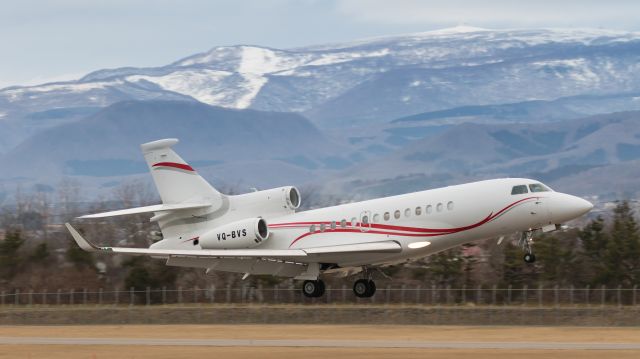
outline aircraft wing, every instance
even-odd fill
[[[85,219],[111,217],[116,216],[136,214],[158,212],[172,211],[177,210],[202,208],[210,206],[210,204],[200,203],[186,203],[182,204],[163,204],[140,207],[119,210],[100,213],[87,215],[82,216],[77,218]]]
[[[100,247],[90,242],[81,236],[79,232],[68,223],[64,223],[78,245],[84,250],[90,252],[95,252],[100,251],[105,252],[135,255],[145,255],[163,257],[186,257],[209,258],[281,258],[304,257],[312,255],[332,254],[341,253],[376,253],[385,252],[394,253],[402,251],[399,243],[394,241],[388,241],[331,246],[301,249],[285,249],[281,250],[263,249],[246,249],[210,250],[204,249],[192,250],[170,249],[135,248],[113,247]]]

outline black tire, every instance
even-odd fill
[[[534,254],[532,253],[526,253],[524,256],[524,261],[527,263],[534,263],[536,260],[536,258]]]
[[[307,280],[303,282],[302,291],[304,295],[305,296],[309,298],[315,297],[315,295],[318,290],[319,285],[318,285],[317,281]]]
[[[302,289],[303,295],[309,298],[319,297],[323,295],[325,291],[325,283],[321,280],[306,280],[303,284]]]
[[[373,296],[376,290],[375,282],[372,281],[372,280],[360,279],[354,283],[353,290],[355,295],[360,298],[367,298]]]
[[[369,280],[369,290],[367,293],[366,297],[371,297],[375,294],[376,290],[376,286],[374,281],[373,280]]]
[[[318,285],[318,289],[316,293],[315,297],[320,297],[324,295],[325,291],[325,285],[323,281],[319,279],[316,281]]]
[[[364,279],[360,279],[354,282],[353,291],[357,297],[362,298],[366,297],[367,292],[368,294],[369,288],[368,281]]]

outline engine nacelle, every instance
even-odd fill
[[[300,205],[301,199],[299,191],[294,186],[288,186],[248,193],[231,197],[233,210],[251,217],[257,216],[266,217],[276,215],[281,215],[293,213]]]
[[[200,236],[198,240],[202,249],[243,249],[256,247],[269,237],[269,232],[267,224],[265,220],[261,218],[250,218],[223,225],[207,232]]]

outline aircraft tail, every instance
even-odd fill
[[[147,143],[141,145],[142,152],[148,165],[155,184],[164,205],[165,204],[196,203],[209,203],[213,205],[221,201],[221,194],[205,180],[175,152],[170,148],[178,143],[178,139],[163,139]]]

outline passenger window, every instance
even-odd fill
[[[315,232],[316,228],[315,224],[312,224],[309,229],[310,232]]]
[[[417,207],[416,206],[415,211],[416,216],[420,216],[422,212],[422,208],[421,207]]]
[[[331,223],[331,229],[336,229],[336,223],[337,222],[333,221]]]
[[[374,213],[373,219],[373,223],[378,223],[380,220],[380,215],[376,213],[375,215]]]
[[[517,185],[512,188],[512,190],[511,194],[513,195],[524,194],[528,193],[527,186],[525,185]]]
[[[325,231],[326,227],[327,226],[323,223],[321,224],[320,225],[320,231],[323,232]]]
[[[347,221],[344,219],[342,219],[340,223],[341,227],[342,228],[346,228],[347,224]]]
[[[410,217],[411,213],[411,209],[407,208],[408,209],[405,209],[404,213],[405,217]]]
[[[432,213],[432,207],[431,205],[427,205],[426,208],[426,213],[428,214]]]
[[[443,210],[443,205],[442,203],[438,203],[436,209],[439,213],[440,212]]]
[[[450,211],[454,209],[454,203],[451,201],[450,200],[447,204],[447,209]]]
[[[394,217],[395,219],[399,219],[401,214],[399,210],[396,210],[394,213]]]
[[[357,217],[356,219],[355,217],[351,219],[351,226],[353,227],[357,227]]]
[[[544,185],[540,183],[534,183],[536,184],[531,184],[530,183],[529,188],[532,193],[537,192],[543,192],[550,191],[550,189]]]
[[[368,215],[367,217],[366,215],[362,217],[362,223],[364,224],[368,224],[369,222],[369,220]]]
[[[389,212],[385,212],[384,215],[384,220],[387,221],[390,219],[390,214]]]

